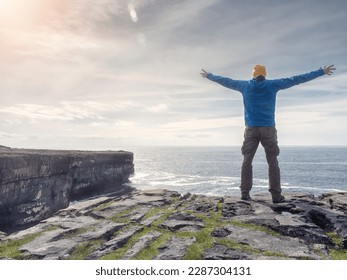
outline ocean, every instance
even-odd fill
[[[135,174],[130,179],[132,185],[139,189],[151,189],[162,188],[177,191],[183,194],[188,192],[197,194],[214,195],[240,195],[240,172],[242,161],[242,156],[239,147],[139,147],[131,149],[134,153]],[[347,147],[282,147],[279,158],[281,173],[281,181],[283,192],[302,192],[317,195],[328,192],[347,191]],[[260,145],[253,162],[253,186],[252,193],[267,192],[268,186],[267,164],[264,149]]]

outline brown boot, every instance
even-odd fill
[[[249,192],[242,192],[241,199],[242,200],[248,201],[252,200],[250,196]]]
[[[279,194],[275,195],[273,195],[272,198],[273,203],[280,203],[285,201],[285,197],[283,195]]]

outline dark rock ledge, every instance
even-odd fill
[[[129,190],[123,188],[123,184],[128,182],[129,176],[134,172],[133,153],[122,151],[72,151],[16,149],[0,146],[0,231],[13,231],[33,225],[51,216],[59,210],[68,207],[71,201],[84,199],[99,194],[115,192],[119,194]]]
[[[269,194],[253,195],[253,201],[247,202],[239,200],[239,197],[217,197],[187,194],[183,196],[173,191],[161,190],[141,191],[128,188],[129,192],[123,195],[107,196],[103,195],[75,203],[64,209],[59,211],[53,216],[27,229],[10,234],[0,233],[0,258],[5,259],[170,259],[252,259],[347,259],[347,193],[330,193],[317,197],[299,193],[286,194],[286,203],[272,204]]]

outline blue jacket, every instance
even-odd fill
[[[254,79],[248,81],[244,80],[234,80],[232,79],[214,75],[210,73],[207,76],[208,79],[220,84],[225,87],[241,92],[243,97],[245,125],[248,127],[253,126],[275,126],[275,114],[276,96],[278,91],[286,89],[299,84],[304,83],[324,75],[324,69],[320,69],[308,73],[288,78],[269,80],[258,81]]]

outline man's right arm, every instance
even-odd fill
[[[201,76],[219,84],[225,87],[242,92],[243,89],[246,83],[246,81],[236,80],[220,76],[214,75],[213,74],[202,69],[203,73],[202,71]]]

